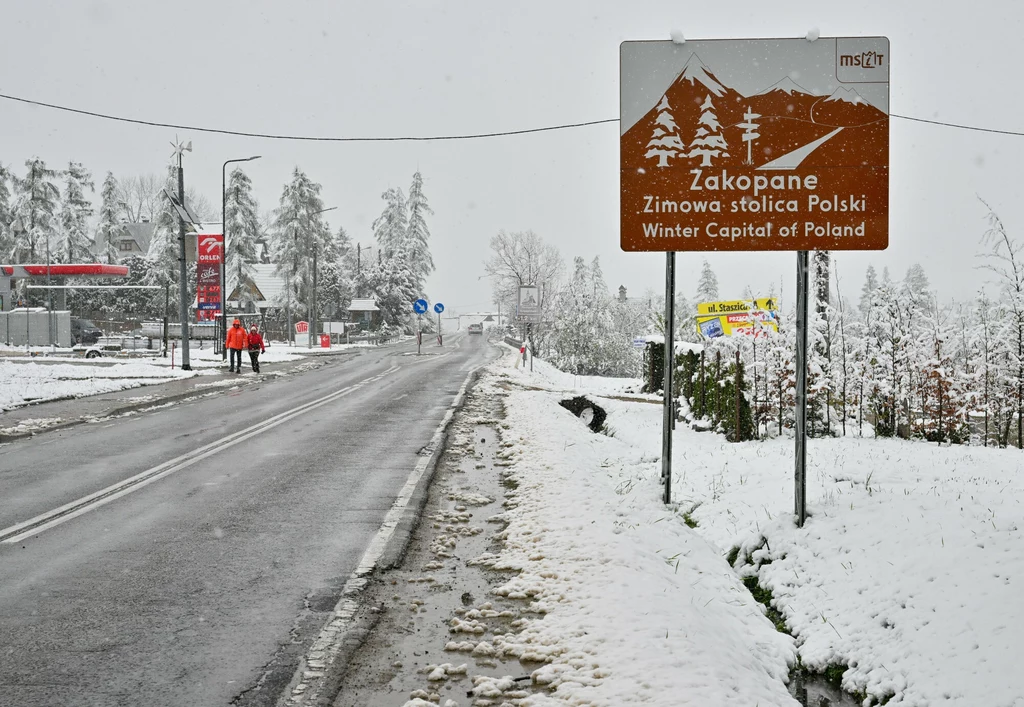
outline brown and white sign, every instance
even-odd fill
[[[620,46],[621,92],[620,130],[621,248],[630,251],[880,250],[888,246],[889,42],[885,37],[794,39],[625,42]]]

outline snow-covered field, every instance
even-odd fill
[[[524,569],[511,589],[533,593],[548,614],[515,638],[555,659],[541,671],[560,682],[556,695],[570,704],[793,705],[781,683],[797,655],[812,671],[845,664],[844,687],[896,705],[1024,705],[1024,689],[1011,678],[1011,665],[1024,645],[1024,613],[1015,585],[1024,574],[1023,453],[1013,450],[955,447],[897,440],[816,439],[809,442],[807,495],[811,517],[802,531],[793,524],[793,448],[789,439],[732,444],[717,435],[677,428],[674,452],[674,513],[659,502],[661,406],[612,398],[637,383],[602,381],[593,400],[607,409],[610,436],[592,433],[557,402],[586,390],[591,383],[536,362],[534,374],[510,367],[508,357],[492,368],[496,375],[541,390],[513,387],[507,402],[506,438],[515,442],[512,468],[519,483],[519,507],[509,511],[508,551],[494,562]],[[796,639],[776,632],[738,579],[755,572]],[[742,548],[733,571],[725,559],[734,547]],[[683,523],[684,511],[699,525],[692,530]]]
[[[0,411],[35,402],[92,395],[156,384],[199,375],[198,371],[182,371],[179,367],[173,370],[146,362],[119,363],[112,365],[105,365],[86,363],[25,363],[8,360],[0,360]]]

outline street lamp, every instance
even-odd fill
[[[233,163],[246,162],[260,159],[262,156],[253,156],[246,158],[229,159],[222,164],[222,217],[223,245],[221,257],[220,287],[221,295],[221,315],[222,337],[226,336],[227,327],[226,320],[227,293],[226,288],[226,268],[228,237],[228,226],[226,216],[226,165]],[[226,346],[222,346],[222,362],[228,356]]]

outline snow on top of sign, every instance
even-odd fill
[[[697,54],[692,54],[679,77],[688,80],[693,84],[698,81],[709,90],[717,97],[723,96],[727,89],[711,75],[710,71]]]
[[[855,90],[844,86],[839,86],[826,100],[825,102],[836,101],[867,105],[867,101]]]
[[[670,37],[672,42],[676,44],[681,45],[685,43],[685,39],[683,33],[680,29],[672,29],[670,33]]]
[[[795,82],[788,76],[754,95],[765,95],[774,91],[780,91],[788,95],[796,93],[815,96],[813,92],[806,89]]]
[[[806,33],[806,40],[809,42],[813,42],[817,40],[820,35],[820,31],[818,27],[813,27]]]

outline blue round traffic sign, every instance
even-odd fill
[[[439,302],[434,305],[433,309],[435,313],[439,314],[443,312],[444,310],[444,305]]]
[[[428,307],[428,302],[424,299],[417,299],[413,304],[413,308],[416,313],[421,314],[426,312]]]

